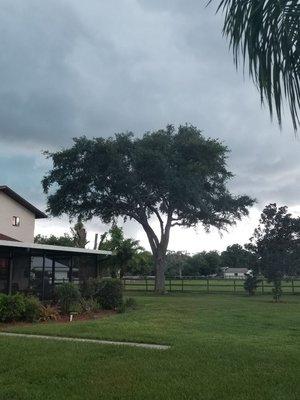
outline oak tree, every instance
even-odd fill
[[[226,164],[229,149],[218,140],[204,137],[199,129],[193,126],[185,125],[176,129],[172,126],[136,137],[131,133],[122,133],[109,138],[100,137],[91,139],[84,137],[74,139],[74,144],[69,148],[47,154],[53,163],[53,167],[43,179],[43,187],[48,196],[48,211],[55,217],[66,213],[70,218],[79,216],[84,219],[99,218],[105,223],[110,223],[117,218],[134,220],[140,224],[146,233],[153,255],[156,273],[156,291],[165,292],[165,262],[172,226],[193,227],[201,223],[207,230],[212,226],[223,230],[248,213],[248,208],[255,201],[246,195],[240,196],[229,193],[226,183],[233,177]],[[158,232],[155,228],[154,218],[157,222]]]

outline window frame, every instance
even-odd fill
[[[13,216],[12,219],[12,226],[15,227],[20,227],[21,223],[21,218],[18,216]]]

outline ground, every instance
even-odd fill
[[[0,337],[0,400],[94,399],[136,399],[243,400],[295,400],[300,398],[300,296],[285,296],[282,303],[274,304],[269,296],[259,296],[251,298],[245,296],[197,294],[166,295],[161,297],[141,294],[136,297],[139,309],[98,320],[61,324],[41,324],[10,328],[14,331],[44,334],[171,344],[171,349],[164,351],[90,344],[43,341],[37,339],[9,338]]]

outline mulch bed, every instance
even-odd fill
[[[74,321],[70,322],[70,316],[68,315],[60,315],[58,319],[56,320],[52,320],[39,322],[35,322],[34,324],[47,324],[52,323],[50,324],[63,323],[72,323],[78,321],[87,321],[96,320],[112,316],[113,315],[117,314],[117,311],[113,310],[102,310],[98,312],[97,312],[81,314],[73,314],[73,320]],[[14,326],[29,326],[33,324],[33,323],[27,322],[23,322],[17,321],[18,322],[4,323],[0,323],[0,330],[4,330],[9,327]]]
[[[92,320],[104,318],[104,317],[108,317],[117,313],[117,311],[113,310],[101,310],[101,311],[93,313],[81,314],[73,314],[73,321],[79,321]],[[51,321],[54,322],[61,322],[65,323],[66,322],[70,322],[69,319],[69,315],[61,315],[57,321]],[[44,323],[46,322],[42,322],[40,323]]]

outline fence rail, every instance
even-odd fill
[[[231,294],[245,293],[244,285],[244,279],[204,279],[196,278],[198,279],[176,278],[166,278],[166,290],[170,292],[177,292],[206,293],[233,293]],[[155,288],[155,282],[154,278],[123,278],[123,286],[125,291],[141,291],[152,292]],[[300,294],[300,279],[282,280],[282,290],[283,294]],[[263,279],[259,284],[256,293],[259,294],[271,294],[272,292],[273,285]]]

